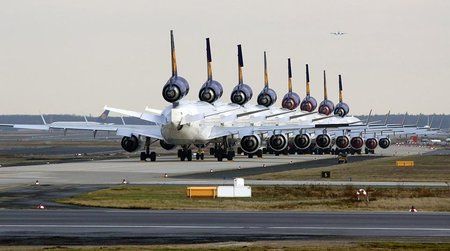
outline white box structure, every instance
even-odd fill
[[[217,197],[229,197],[227,198],[236,197],[251,197],[251,187],[249,186],[245,186],[244,183],[244,179],[240,178],[236,178],[235,180],[234,178],[234,186],[218,186],[217,189]]]

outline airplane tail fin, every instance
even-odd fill
[[[101,115],[99,117],[100,120],[104,121],[108,118],[109,114],[110,111],[106,109],[101,113]]]
[[[267,61],[266,56],[266,51],[264,51],[264,81],[265,87],[268,87],[269,84],[268,79]]]
[[[306,64],[306,95],[309,96],[310,94],[310,81],[309,70],[309,66],[310,65]]]
[[[291,92],[292,92],[292,75],[291,64],[291,60],[292,59],[288,58],[288,91]]]
[[[211,66],[212,59],[210,47],[210,42],[209,38],[206,38],[206,44],[207,62],[207,74],[208,80],[212,80],[212,64]]]
[[[342,82],[342,78],[340,74],[339,76],[339,102],[342,102],[343,100],[343,93]]]
[[[172,72],[172,76],[177,76],[177,67],[176,60],[175,45],[173,33],[173,30],[170,31],[171,41],[171,60]]]
[[[327,93],[326,78],[326,72],[324,69],[323,73],[324,87],[324,100],[328,99],[327,98]]]
[[[244,65],[243,61],[241,45],[239,43],[238,48],[238,76],[239,84],[242,84],[243,82],[243,76],[242,69]]]

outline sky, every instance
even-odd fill
[[[351,114],[366,114],[371,109],[380,115],[390,110],[394,113],[449,113],[450,104],[450,1],[443,0],[375,1],[364,0],[344,1],[260,1],[234,0],[222,1],[169,1],[58,0],[48,1],[0,0],[0,114],[36,114],[40,113],[89,114],[101,114],[104,105],[139,111],[148,106],[161,109],[169,104],[161,97],[161,89],[171,75],[169,30],[174,29],[179,74],[189,81],[191,90],[186,99],[197,100],[199,87],[206,81],[205,37],[211,37],[214,79],[224,84],[223,102],[229,102],[230,92],[237,82],[237,44],[242,44],[244,59],[244,82],[252,86],[254,94],[253,103],[263,86],[263,51],[267,51],[270,86],[278,92],[279,102],[287,89],[287,57],[292,59],[293,89],[303,98],[305,94],[305,63],[310,64],[312,96],[320,101],[323,96],[322,70],[326,70],[329,98],[336,102],[338,94],[337,74],[343,75],[344,99],[350,106]],[[329,32],[346,31],[345,36],[334,36]]]

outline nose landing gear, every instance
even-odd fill
[[[178,150],[178,157],[179,157],[181,161],[185,161],[187,159],[188,161],[192,161],[192,150],[185,146],[183,146],[183,148]]]
[[[149,158],[152,162],[156,161],[156,153],[152,151],[151,153],[150,150],[151,139],[150,137],[146,137],[145,145],[144,147],[145,151],[140,153],[140,159],[141,161],[145,161]]]

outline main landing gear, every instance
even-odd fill
[[[188,161],[192,161],[192,150],[187,147],[188,146],[183,146],[183,148],[178,150],[178,157],[179,157],[181,161],[185,161],[187,159]]]
[[[149,158],[152,162],[156,161],[156,153],[154,152],[150,152],[151,137],[147,137],[145,142],[145,146],[144,147],[145,151],[140,153],[140,159],[141,161],[145,161]]]
[[[225,158],[230,161],[235,157],[235,153],[233,149],[227,140],[226,136],[225,138],[224,136],[223,139],[221,143],[215,143],[215,147],[210,149],[210,153],[219,161],[223,161]]]

